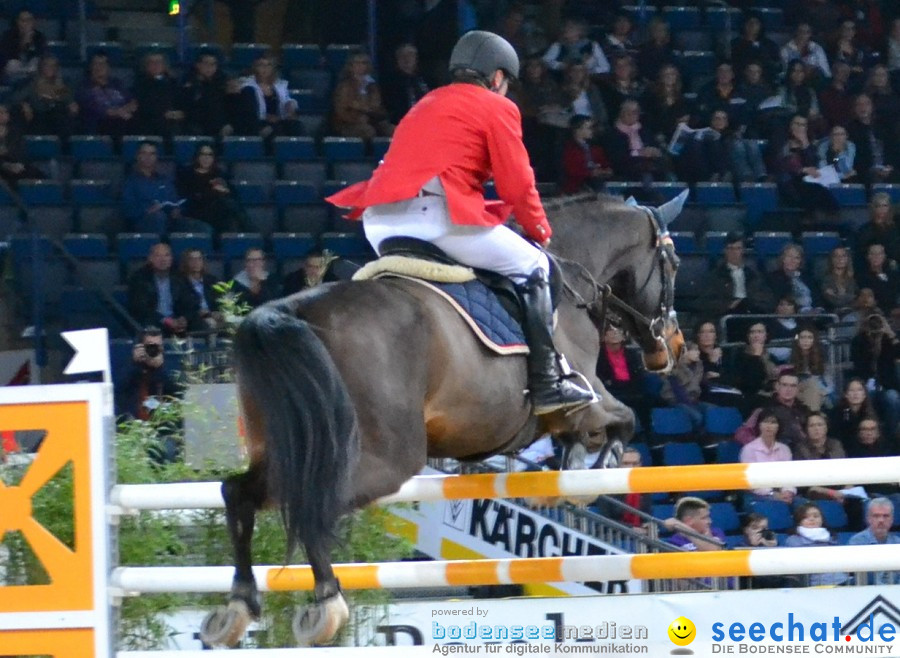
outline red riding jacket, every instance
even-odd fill
[[[552,233],[535,186],[535,178],[522,140],[521,117],[517,106],[505,97],[474,84],[456,83],[434,90],[418,101],[397,126],[387,154],[370,179],[350,186],[325,199],[337,206],[352,209],[349,217],[358,218],[367,207],[414,198],[427,181],[438,175],[445,190],[451,221],[456,224],[489,226],[502,225],[512,212],[529,237],[539,242],[549,239]],[[501,202],[486,202],[483,195],[483,185],[492,175]]]

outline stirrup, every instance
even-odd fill
[[[537,403],[532,394],[533,413],[539,416],[565,410],[567,415],[580,411],[596,403],[601,399],[584,376],[579,373],[573,371],[554,382],[554,390],[558,395],[555,400],[551,400],[542,404]],[[562,393],[559,389],[568,383],[582,394],[589,394],[591,398],[587,398],[583,395],[578,399],[566,401],[561,398]],[[578,377],[586,384],[584,389],[569,380]]]

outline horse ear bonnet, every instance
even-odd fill
[[[450,57],[449,68],[450,72],[460,69],[472,70],[487,78],[493,75],[496,70],[501,69],[509,76],[517,78],[519,74],[519,58],[511,44],[499,35],[488,31],[473,30],[462,36],[454,47]]]

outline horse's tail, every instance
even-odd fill
[[[253,311],[239,326],[234,343],[236,375],[242,396],[248,396],[260,416],[265,439],[265,453],[269,497],[278,502],[288,538],[288,557],[300,542],[308,547],[322,547],[332,539],[336,522],[341,514],[348,510],[351,476],[359,455],[359,441],[355,409],[343,379],[326,347],[307,322],[297,317],[283,304],[263,306]]]

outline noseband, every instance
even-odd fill
[[[636,290],[635,295],[640,295],[649,284],[655,271],[659,271],[660,283],[660,297],[657,316],[649,317],[615,294],[608,283],[599,283],[588,269],[582,264],[555,256],[560,262],[575,265],[578,269],[579,276],[589,283],[592,291],[592,299],[586,301],[568,282],[564,282],[564,289],[574,300],[577,308],[584,309],[602,332],[610,308],[619,314],[628,316],[634,323],[645,326],[652,337],[663,345],[667,351],[667,357],[670,365],[674,364],[674,356],[665,338],[665,331],[670,328],[677,329],[677,319],[674,307],[674,282],[679,263],[671,236],[667,228],[662,226],[655,209],[639,206],[645,211],[650,222],[655,242],[656,260],[659,267],[651,267],[642,285]]]

